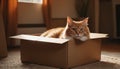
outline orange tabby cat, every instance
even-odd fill
[[[69,17],[67,17],[67,24],[65,28],[60,27],[58,28],[54,28],[47,31],[41,34],[42,37],[58,38],[63,38],[61,39],[66,38],[73,38],[78,39],[82,41],[85,41],[89,39],[90,38],[90,34],[89,36],[90,32],[89,29],[87,25],[88,25],[88,18],[86,18],[81,21],[74,21]]]

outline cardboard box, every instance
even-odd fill
[[[57,67],[59,68],[63,68],[67,69],[70,68],[84,64],[91,63],[97,61],[99,61],[101,57],[101,38],[106,38],[107,35],[105,34],[91,33],[90,36],[90,40],[88,40],[84,42],[83,42],[76,40],[61,39],[55,38],[48,38],[36,36],[30,35],[22,35],[14,36],[11,38],[16,38],[21,39],[21,61],[24,62],[31,63],[35,63],[44,65]]]

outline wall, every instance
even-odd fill
[[[71,16],[72,18],[77,17],[77,14],[75,10],[75,0],[52,0],[51,7],[51,14],[52,18],[66,18],[67,16]]]
[[[69,17],[76,18],[77,16],[77,14],[75,10],[75,1],[73,0],[51,0],[51,28],[58,27],[64,26],[63,27],[66,25],[66,20],[67,16],[71,16]]]
[[[23,33],[27,34],[40,33],[44,31],[45,31],[45,27],[41,26],[43,27],[40,26],[45,23],[43,21],[42,9],[42,5],[38,3],[25,3],[19,2],[18,5],[18,34],[23,34]],[[19,25],[24,25],[22,26],[26,25],[26,27],[19,27]],[[36,27],[33,26],[36,25],[40,25]],[[30,24],[30,28],[29,26]]]

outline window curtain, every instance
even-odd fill
[[[3,21],[2,10],[2,5],[1,0],[0,1],[0,59],[2,57],[6,57],[7,55],[7,47],[5,34],[5,30]]]
[[[44,22],[46,25],[47,29],[50,29],[51,23],[50,25],[51,19],[51,9],[50,11],[51,7],[50,9],[51,5],[51,0],[43,0],[42,11],[43,9],[43,14]]]
[[[3,13],[4,23],[6,31],[6,35],[7,43],[8,46],[14,46],[15,44],[15,40],[14,39],[10,39],[9,37],[15,35],[16,35],[17,31],[17,0],[2,0],[2,5]]]
[[[76,11],[78,15],[78,17],[82,18],[87,17],[89,16],[87,14],[88,10],[89,0],[75,0],[75,5]]]

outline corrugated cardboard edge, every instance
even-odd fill
[[[67,42],[71,39],[63,39],[53,38],[49,38],[37,36],[33,35],[21,34],[22,35],[11,36],[10,38],[20,39],[25,40],[38,41],[42,42],[53,43],[62,44]],[[104,34],[96,33],[90,33],[90,39],[94,39],[107,38],[108,34]]]
[[[52,38],[43,37],[31,35],[22,34],[20,35],[12,36],[9,38],[21,39],[26,40],[37,41],[50,43],[54,43],[61,44],[65,43],[69,41],[69,39],[64,39]]]
[[[107,38],[108,36],[108,34],[98,33],[90,33],[90,39],[96,39],[103,38]]]

